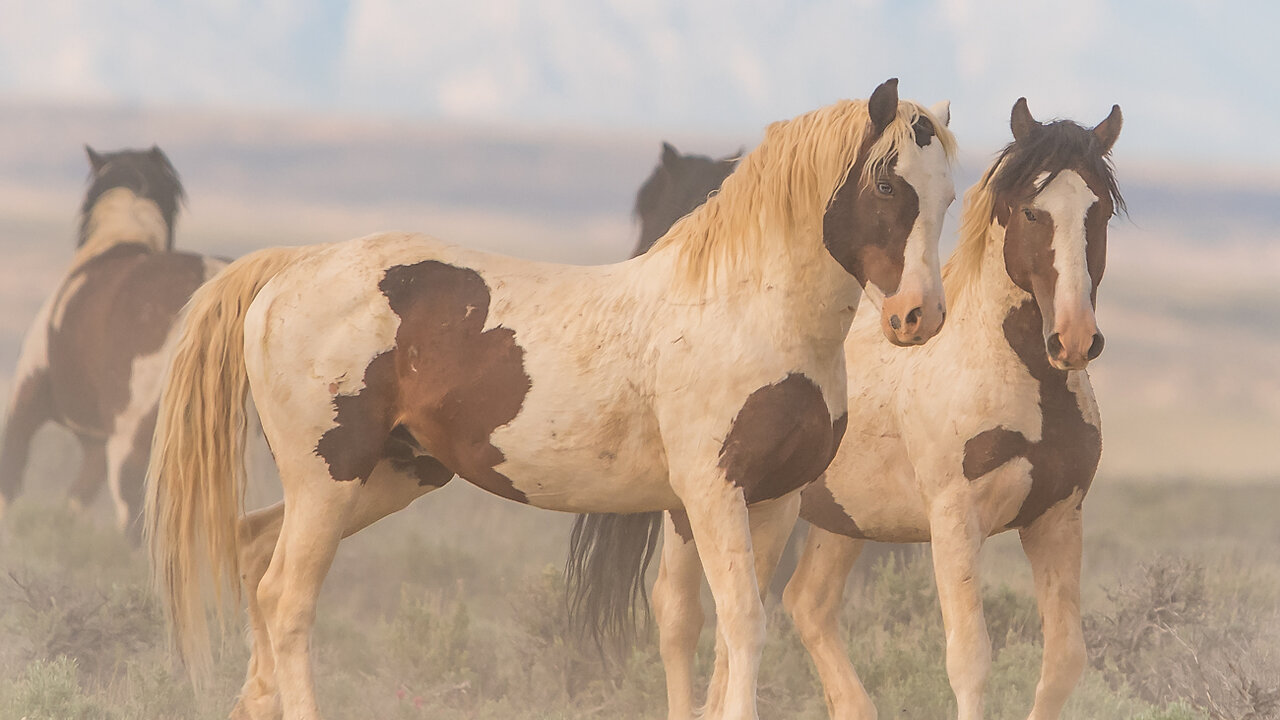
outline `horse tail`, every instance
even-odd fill
[[[164,609],[172,643],[197,686],[208,675],[212,660],[205,604],[211,590],[220,629],[226,630],[226,608],[234,597],[233,615],[239,612],[240,584],[236,523],[243,510],[247,377],[244,354],[244,319],[251,302],[266,283],[305,251],[298,248],[277,248],[258,251],[233,263],[194,293],[185,308],[165,390],[162,394],[147,476],[143,531],[150,551],[152,579]]]
[[[607,649],[621,659],[629,648],[639,629],[638,608],[642,611],[646,627],[650,619],[645,574],[653,557],[661,530],[662,512],[648,512],[633,514],[584,514],[577,517],[572,531],[565,572],[570,624],[581,636],[589,637],[604,655]]]

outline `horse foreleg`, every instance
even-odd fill
[[[687,529],[688,519],[682,510],[665,514],[662,551],[657,578],[653,587],[653,609],[659,632],[659,645],[666,678],[669,720],[690,720],[693,716],[693,671],[697,642],[705,620],[700,597],[702,570],[697,549],[691,536],[686,538],[677,529],[673,516],[678,512],[680,521]]]
[[[15,390],[10,402],[0,447],[0,515],[19,493],[28,459],[31,441],[35,433],[52,415],[47,372],[42,368],[15,379]]]
[[[981,720],[983,708],[983,695],[991,664],[991,645],[983,613],[978,565],[978,557],[985,534],[981,529],[978,514],[961,491],[936,498],[930,512],[931,541],[935,574],[946,634],[946,666],[951,685],[957,700],[959,720]]]
[[[1081,498],[1078,493],[1060,502],[1029,526],[1020,531],[1021,542],[1032,567],[1038,604],[1042,619],[1044,646],[1041,674],[1029,720],[1056,720],[1083,671],[1086,661],[1086,650],[1081,627],[1080,588],[1082,537],[1082,521]]]
[[[784,592],[783,601],[805,646],[812,658],[822,683],[829,715],[832,720],[876,720],[877,711],[858,676],[839,633],[839,614],[847,578],[862,549],[864,541],[829,532],[814,526],[809,529],[804,549],[794,573]]]
[[[756,504],[749,508],[749,515],[756,574],[763,601],[796,522],[800,505],[800,492],[796,491],[786,496]],[[717,625],[715,660],[705,708],[706,714],[713,717],[719,712],[724,702],[728,675],[727,656],[724,640]]]
[[[765,617],[756,576],[748,513],[741,490],[721,478],[682,496],[699,553],[715,602],[718,632],[724,636],[728,666],[724,707],[721,717],[730,720],[753,720],[758,717],[756,709],[756,693],[760,656],[765,636]]]

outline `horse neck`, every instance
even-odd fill
[[[704,306],[721,305],[731,315],[740,315],[745,326],[767,332],[779,327],[803,342],[829,342],[839,347],[848,331],[861,291],[856,281],[830,256],[815,233],[797,229],[774,229],[760,246],[761,250],[733,269],[713,268],[706,285],[697,298],[690,298],[687,302]],[[684,270],[679,243],[656,248],[636,259],[650,273],[671,285],[678,285]]]
[[[73,261],[73,266],[78,266],[116,246],[126,243],[138,244],[156,252],[167,251],[169,241],[169,228],[159,207],[155,202],[136,195],[126,188],[115,188],[103,194],[94,204],[84,225],[84,240],[76,252]]]
[[[1008,273],[1004,257],[1005,230],[993,220],[987,232],[980,269],[972,281],[974,285],[969,287],[952,309],[954,319],[967,326],[966,336],[974,342],[985,342],[1000,348],[1008,348],[1016,352],[1019,348],[1011,348],[1005,325],[1006,321],[1024,324],[1034,322],[1036,327],[1012,328],[1023,331],[1012,333],[1016,338],[1041,337],[1040,314],[1030,294],[1015,284]],[[1011,312],[1028,301],[1033,305],[1034,313],[1021,313],[1010,319]]]

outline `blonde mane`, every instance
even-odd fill
[[[989,184],[990,172],[984,178],[969,189],[964,196],[957,246],[942,269],[943,288],[949,304],[955,304],[969,288],[977,284],[986,247],[990,233],[990,226],[994,211],[994,195]]]
[[[676,224],[655,243],[654,250],[673,249],[681,270],[673,280],[673,290],[702,294],[719,279],[744,277],[759,282],[761,265],[770,243],[787,242],[784,252],[790,253],[797,244],[788,242],[793,236],[809,234],[820,239],[824,212],[858,158],[870,125],[866,100],[844,100],[793,119],[770,124],[760,145],[741,160],[738,167],[724,182],[718,194]],[[949,159],[955,156],[955,137],[929,110],[913,102],[899,101],[896,118],[868,150],[859,182],[866,184],[907,143],[915,143],[914,124],[921,118],[929,119]]]

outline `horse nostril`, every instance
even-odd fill
[[[1105,343],[1104,336],[1099,332],[1094,334],[1092,343],[1087,354],[1088,360],[1094,360],[1102,353]]]
[[[908,326],[913,326],[918,325],[922,317],[922,308],[916,307],[907,314],[906,322]]]
[[[896,331],[901,328],[901,321],[898,315],[895,314],[890,317],[889,322],[891,328]]]
[[[1053,333],[1046,339],[1046,347],[1049,357],[1056,358],[1062,353],[1063,347],[1058,333]]]

